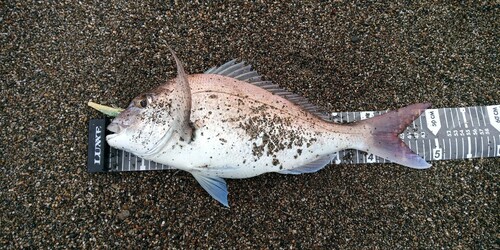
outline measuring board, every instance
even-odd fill
[[[428,109],[400,134],[400,138],[416,153],[423,157],[427,161],[496,157],[500,157],[500,104],[490,106],[482,106],[451,108]],[[106,129],[109,119],[92,119],[89,124],[88,172],[111,172],[134,171],[162,170],[173,169],[168,166],[140,158],[130,153],[109,147],[106,143]],[[331,164],[354,164],[377,163],[388,163],[389,161],[373,155],[357,150],[345,150],[335,153]],[[385,111],[364,111],[362,112],[336,112],[328,114],[332,121],[338,123],[348,123],[369,118],[387,112]]]

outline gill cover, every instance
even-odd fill
[[[181,140],[189,142],[192,137],[192,130],[189,123],[191,108],[191,94],[189,84],[187,80],[186,74],[180,61],[173,50],[169,47],[177,67],[177,77],[160,86],[133,99],[128,108],[119,114],[108,127],[108,130],[116,133],[107,136],[106,138],[110,146],[130,152],[143,157],[158,153],[170,140]]]

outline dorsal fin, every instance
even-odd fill
[[[234,59],[218,67],[213,67],[203,73],[206,74],[216,74],[230,77],[247,82],[264,89],[276,95],[278,95],[297,105],[303,109],[327,121],[331,121],[327,112],[323,111],[322,109],[311,103],[306,98],[288,91],[269,81],[263,81],[261,75],[251,68],[253,67],[244,61],[239,62],[235,59]]]

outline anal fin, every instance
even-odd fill
[[[211,177],[207,176],[197,173],[191,173],[193,176],[198,182],[211,196],[222,204],[227,207],[229,207],[227,197],[228,193],[226,183],[224,179],[219,177]]]
[[[312,173],[316,172],[320,170],[330,163],[332,156],[330,155],[324,155],[326,156],[322,156],[311,162],[301,166],[293,169],[283,170],[278,172],[278,173],[283,174],[295,174]]]

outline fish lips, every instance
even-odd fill
[[[107,139],[110,139],[117,136],[122,132],[126,130],[126,126],[124,126],[115,122],[113,122],[107,126],[107,130],[114,133],[106,136]]]

